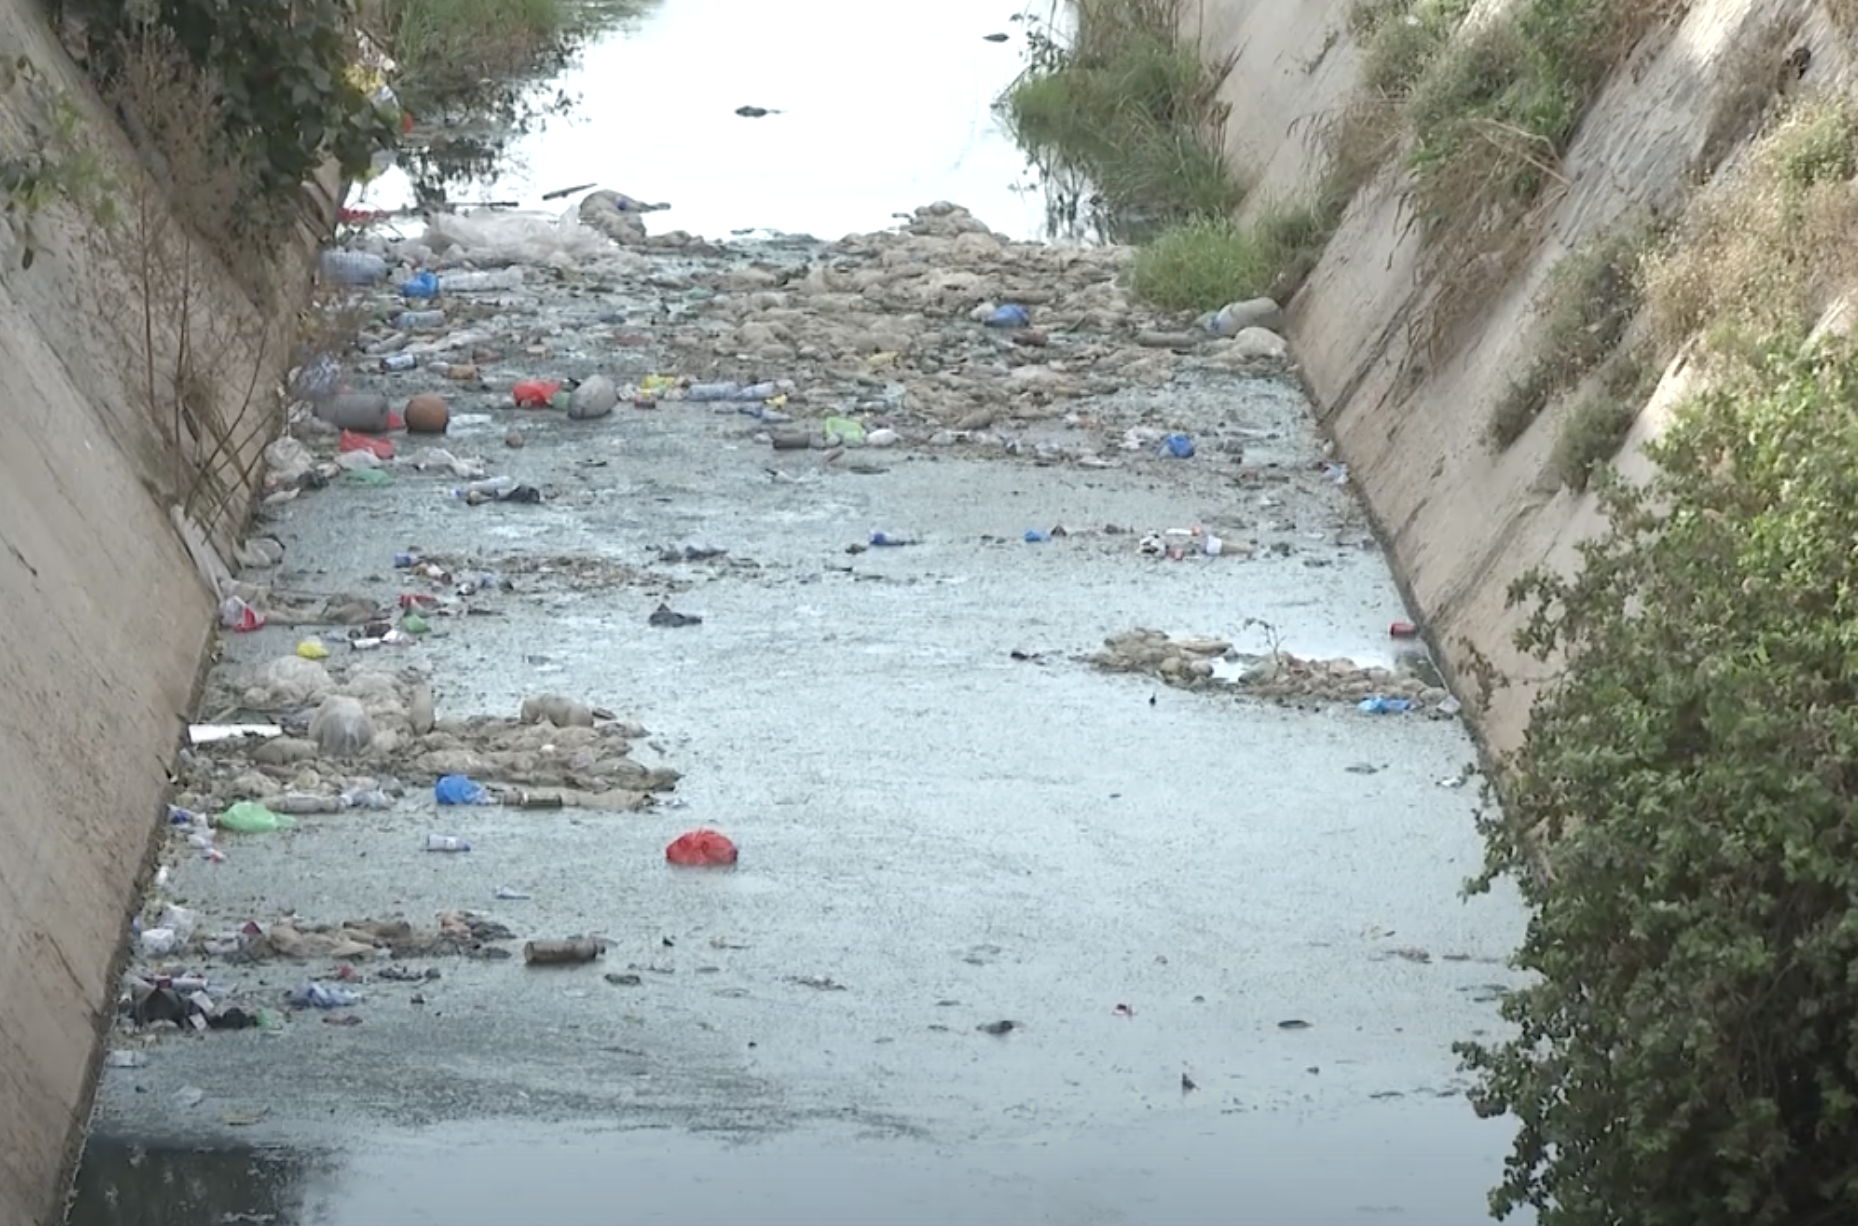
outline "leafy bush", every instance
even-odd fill
[[[86,24],[89,66],[105,90],[125,69],[126,48],[144,45],[151,24],[170,34],[195,69],[214,80],[228,134],[250,172],[249,196],[264,205],[294,204],[301,185],[332,157],[351,176],[366,170],[373,154],[394,141],[393,118],[373,104],[355,76],[354,0],[269,0],[266,4],[221,0],[100,0]]]
[[[1646,488],[1599,482],[1609,531],[1581,547],[1576,578],[1536,572],[1514,585],[1510,599],[1531,611],[1518,645],[1563,669],[1538,699],[1523,746],[1504,763],[1505,815],[1488,821],[1486,876],[1517,876],[1532,915],[1516,964],[1537,978],[1502,1006],[1518,1033],[1506,1042],[1461,1045],[1481,1113],[1514,1115],[1520,1126],[1492,1211],[1535,1206],[1540,1226],[1800,1226],[1858,1221],[1858,991],[1858,592],[1858,357],[1786,341],[1763,346],[1760,368],[1688,405],[1648,452],[1661,468]]]

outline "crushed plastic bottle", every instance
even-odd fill
[[[398,329],[413,330],[431,330],[444,327],[446,320],[446,313],[438,308],[427,310],[404,311],[395,317],[392,325]]]
[[[500,475],[472,482],[462,487],[453,488],[452,494],[454,498],[468,500],[474,497],[495,497],[509,492],[517,487],[518,483],[514,478],[507,475]]]
[[[429,299],[435,297],[440,291],[440,279],[429,271],[420,271],[400,285],[400,293],[404,298],[415,299]]]
[[[291,1005],[300,1008],[332,1009],[354,1006],[362,1001],[360,994],[341,988],[311,981],[294,989],[287,995],[287,1002]]]
[[[394,801],[384,791],[378,788],[365,789],[351,788],[340,793],[340,800],[345,807],[373,810],[384,810],[392,807]]]

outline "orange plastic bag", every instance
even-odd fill
[[[735,865],[738,857],[738,850],[731,840],[719,832],[708,829],[698,829],[679,836],[668,845],[665,854],[668,863],[684,867],[710,867]]]
[[[556,381],[531,379],[519,381],[512,388],[513,400],[517,408],[547,408],[555,395],[561,391],[562,385]]]

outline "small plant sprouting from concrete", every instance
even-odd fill
[[[34,223],[53,203],[73,203],[91,214],[108,213],[113,206],[109,180],[100,155],[86,138],[87,119],[69,95],[52,88],[29,57],[22,55],[0,64],[0,96],[28,95],[26,145],[17,153],[0,153],[0,198],[4,199],[5,221],[19,250],[18,261],[22,269],[32,268],[40,245]]]

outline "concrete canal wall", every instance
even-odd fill
[[[1565,180],[1536,218],[1531,250],[1487,293],[1474,319],[1441,344],[1416,324],[1439,284],[1421,275],[1424,237],[1405,209],[1405,174],[1394,157],[1355,199],[1313,274],[1290,304],[1290,342],[1327,429],[1389,542],[1394,564],[1461,693],[1474,649],[1525,681],[1536,668],[1511,647],[1519,615],[1504,606],[1511,579],[1536,564],[1568,565],[1576,543],[1600,527],[1593,495],[1564,489],[1553,470],[1556,433],[1573,397],[1551,405],[1511,446],[1497,453],[1485,441],[1491,409],[1541,348],[1544,329],[1531,309],[1556,262],[1586,242],[1646,215],[1670,215],[1704,176],[1731,174],[1756,132],[1737,122],[1755,91],[1766,102],[1782,79],[1750,79],[1755,52],[1772,51],[1774,63],[1807,63],[1803,87],[1840,89],[1852,80],[1852,48],[1834,21],[1836,5],[1785,0],[1693,0],[1676,22],[1649,35],[1611,75],[1559,169]],[[1309,191],[1325,170],[1320,124],[1356,96],[1364,57],[1347,29],[1355,0],[1195,0],[1185,7],[1186,37],[1200,39],[1208,60],[1237,56],[1223,93],[1231,108],[1226,140],[1232,164],[1253,183],[1248,213]],[[1478,728],[1487,745],[1499,750],[1519,742],[1534,692],[1526,683],[1498,694]],[[1641,411],[1618,462],[1627,476],[1644,468],[1637,452],[1692,374],[1678,361]],[[1486,0],[1473,10],[1472,23],[1497,15],[1508,0]]]
[[[242,526],[250,495],[235,475],[262,451],[286,354],[284,312],[267,340],[218,351],[208,382],[224,382],[186,421],[150,408],[144,378],[140,291],[131,276],[84,238],[88,220],[56,206],[38,218],[35,261],[23,269],[20,237],[0,228],[0,621],[7,639],[0,666],[0,1071],[0,1226],[60,1222],[61,1179],[78,1145],[129,903],[148,856],[171,760],[209,644],[215,603],[172,518],[205,467],[226,483],[199,518],[221,546]],[[90,140],[102,143],[104,168],[128,194],[144,173],[109,114],[55,40],[37,0],[0,0],[0,54],[30,57],[45,79],[0,96],[0,154],[19,156],[33,147],[45,99],[63,94],[81,108]],[[190,265],[195,309],[252,314],[256,308],[212,255],[202,249]],[[300,301],[315,224],[305,221],[302,243],[279,257],[294,270],[285,290]],[[232,420],[255,373],[262,398],[240,424]],[[211,461],[214,433],[238,425],[240,441]],[[326,184],[315,220],[326,226],[336,203]],[[154,351],[163,352],[174,337],[158,328]]]

